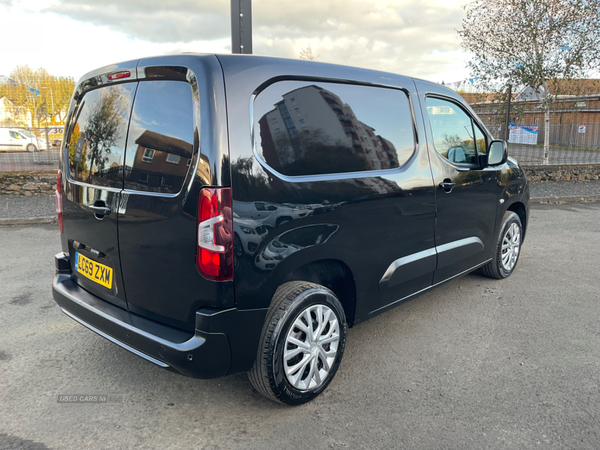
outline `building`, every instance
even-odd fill
[[[25,108],[16,106],[6,96],[0,96],[0,127],[19,127],[28,126],[31,122],[31,113]]]

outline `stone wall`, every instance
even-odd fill
[[[52,172],[0,172],[0,195],[14,195],[37,196],[53,195],[56,188],[56,171]],[[585,181],[600,180],[600,165],[565,165],[561,166],[525,166],[523,168],[530,182],[559,181]]]
[[[0,172],[0,195],[47,196],[53,196],[56,188],[56,171],[51,172]]]
[[[523,168],[530,182],[559,181],[587,181],[600,180],[600,165],[569,165],[555,166],[550,165],[546,166],[525,166]]]

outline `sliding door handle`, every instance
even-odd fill
[[[439,185],[445,192],[450,193],[455,186],[455,183],[453,182],[449,179],[445,179],[444,181],[439,184]]]
[[[96,215],[101,216],[105,216],[110,215],[111,211],[112,210],[108,207],[104,206],[99,206],[91,205],[87,207]]]

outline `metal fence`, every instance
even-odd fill
[[[62,127],[47,127],[49,128],[26,129],[22,128],[18,129],[10,128],[24,134],[35,147],[35,151],[28,151],[27,146],[19,148],[6,146],[7,142],[0,142],[0,171],[46,171],[57,170],[58,166],[60,144],[62,140]],[[555,124],[550,126],[550,141],[549,164],[554,165],[585,164],[600,164],[600,123],[580,123],[578,124]],[[523,165],[536,165],[543,164],[544,151],[543,147],[544,137],[544,128],[542,124],[539,128],[536,145],[509,143],[509,155],[515,158]],[[502,140],[505,136],[504,125],[493,127],[487,126],[493,136]]]
[[[62,127],[58,126],[54,127],[32,128],[19,128],[15,127],[7,128],[0,128],[0,171],[50,171],[58,169],[59,156],[62,139]]]
[[[593,123],[554,124],[550,124],[550,136],[549,165],[600,164],[600,123]],[[537,141],[536,145],[514,143],[509,141],[509,155],[524,165],[538,165],[544,163],[544,125],[540,124],[538,128]],[[505,135],[505,125],[494,126],[488,126],[489,130],[495,138],[504,139]]]

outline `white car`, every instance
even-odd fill
[[[236,252],[236,256],[240,257],[246,254],[250,255],[254,254],[260,243],[267,233],[266,227],[261,223],[255,220],[241,217],[236,213],[234,211],[233,216],[234,244],[234,251]]]
[[[45,142],[27,130],[10,128],[0,128],[0,150],[17,151],[27,151],[32,152],[46,149],[47,146]]]
[[[249,218],[261,222],[267,227],[274,228],[286,222],[311,215],[312,211],[308,210],[304,205],[299,206],[287,205],[280,205],[261,201],[249,202],[237,201],[233,201],[234,210],[243,218]]]

